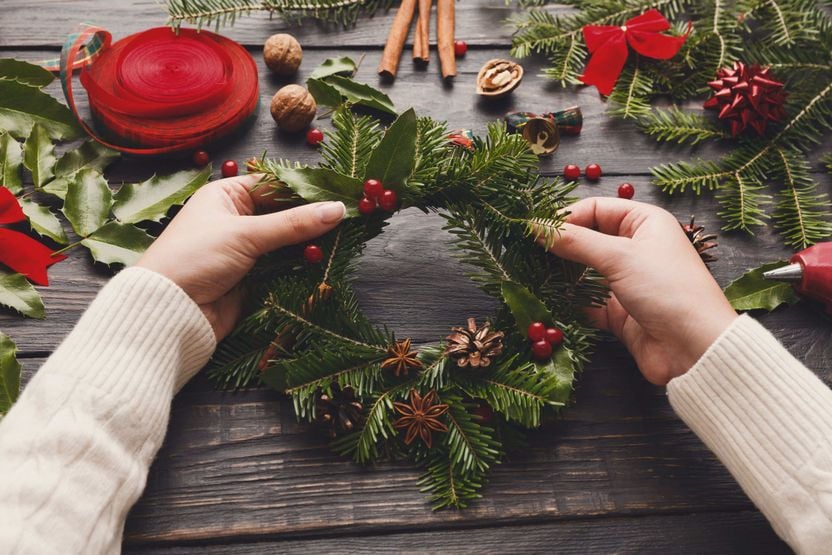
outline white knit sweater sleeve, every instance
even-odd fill
[[[123,270],[104,287],[74,329],[26,387],[16,404],[0,423],[0,553],[119,553],[125,517],[144,489],[148,468],[164,439],[172,397],[185,382],[206,363],[215,346],[214,332],[196,304],[177,286],[163,276],[137,267]]]
[[[748,315],[735,320],[688,373],[671,381],[667,388],[670,402],[677,413],[720,459],[771,523],[776,532],[799,553],[816,554],[832,552],[832,391],[810,371],[786,351],[769,332]]]

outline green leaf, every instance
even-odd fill
[[[337,88],[321,80],[310,78],[307,82],[307,89],[314,98],[317,104],[325,106],[336,107],[340,106],[343,102],[343,97]]]
[[[6,80],[0,80],[0,130],[5,130],[18,139],[26,138],[30,133],[35,123],[40,123],[52,139],[73,139],[82,136],[82,131],[73,114],[68,108],[38,88],[29,86],[16,81]]]
[[[735,310],[751,310],[760,309],[771,311],[783,304],[793,304],[800,299],[790,283],[764,279],[762,274],[767,271],[781,267],[789,263],[786,261],[772,262],[750,271],[731,283],[724,289],[724,293]]]
[[[310,79],[320,79],[334,75],[340,74],[344,74],[351,77],[355,72],[357,68],[356,63],[349,57],[341,57],[339,58],[329,58],[323,61],[310,75]]]
[[[0,186],[4,186],[10,190],[13,194],[19,193],[22,189],[22,182],[20,172],[20,167],[22,160],[22,150],[20,144],[9,133],[0,133]]]
[[[554,388],[549,396],[550,400],[565,404],[569,399],[572,393],[575,369],[575,366],[570,356],[569,350],[564,347],[560,347],[546,364],[535,363],[538,372],[545,373],[557,377],[557,386]]]
[[[21,368],[16,356],[17,348],[14,342],[6,335],[0,332],[0,415],[6,414],[19,395],[20,387],[20,380]]]
[[[107,264],[116,264],[130,265],[136,262],[141,255],[153,241],[152,237],[142,230],[130,224],[125,224],[115,221],[111,221],[98,229],[88,237],[82,240],[81,244],[89,249],[96,262]]]
[[[358,216],[357,204],[363,194],[363,182],[359,179],[347,176],[326,168],[300,168],[278,167],[275,172],[279,179],[305,200],[309,202],[328,201],[340,201],[344,202],[349,217]]]
[[[40,205],[27,198],[23,198],[20,202],[22,210],[29,220],[29,224],[34,231],[43,237],[47,237],[60,244],[64,244],[68,243],[68,238],[60,220],[48,207]]]
[[[21,274],[0,271],[0,304],[10,308],[25,316],[40,319],[44,318],[45,314],[45,310],[41,297],[28,280]]]
[[[95,141],[90,140],[84,143],[79,147],[65,153],[58,161],[54,169],[55,179],[44,187],[43,191],[64,199],[69,183],[73,181],[81,170],[92,169],[102,172],[114,160],[120,157],[120,153],[104,146]]]
[[[527,337],[527,327],[533,322],[542,322],[546,324],[551,323],[551,315],[543,302],[530,292],[528,288],[511,281],[503,281],[501,287],[502,295],[505,302],[514,317],[518,327],[518,331],[525,337]]]
[[[104,225],[108,218],[113,204],[112,192],[103,176],[94,169],[85,169],[78,173],[75,180],[69,185],[62,211],[67,218],[75,232],[82,237],[87,237]]]
[[[201,170],[188,170],[161,177],[155,176],[144,182],[124,185],[114,196],[113,212],[118,220],[124,223],[135,223],[143,221],[152,221],[157,222],[164,218],[171,206],[183,204],[193,193],[207,182],[211,175],[212,169],[210,164]]]
[[[346,97],[349,102],[360,105],[392,115],[396,115],[396,111],[391,99],[385,94],[370,86],[339,75],[333,75],[326,79],[326,83],[330,85],[340,92],[342,96]]]
[[[56,163],[56,158],[54,154],[54,145],[45,129],[37,122],[33,128],[23,147],[23,158],[24,164],[31,172],[34,185],[39,188],[53,178],[54,174],[53,170]]]
[[[54,78],[53,74],[40,66],[23,61],[14,59],[7,58],[5,59],[0,59],[0,79],[13,80],[23,84],[40,88],[45,86],[52,82]]]
[[[388,129],[369,159],[365,172],[365,179],[373,178],[382,182],[386,188],[394,190],[401,195],[406,180],[414,169],[417,128],[417,120],[414,110],[410,109],[399,116],[396,120]]]

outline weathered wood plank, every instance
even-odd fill
[[[109,2],[104,0],[42,1],[37,9],[23,0],[5,0],[3,4],[3,22],[4,31],[0,37],[0,47],[34,46],[59,48],[67,35],[81,22],[88,21],[124,36],[152,27],[164,25],[167,18],[165,2],[153,0]],[[384,44],[395,10],[378,14],[374,18],[363,17],[355,28],[325,27],[310,21],[299,27],[288,25],[277,17],[270,21],[266,13],[258,13],[239,19],[234,26],[222,28],[222,33],[244,44],[261,46],[269,35],[280,32],[290,32],[298,38],[305,48],[332,48],[334,44],[343,47],[353,46],[378,48]],[[511,28],[504,24],[505,19],[518,12],[516,7],[486,0],[468,0],[457,5],[457,37],[466,40],[472,45],[509,45],[511,40]],[[569,9],[564,6],[553,6],[546,8],[559,13]]]
[[[656,554],[717,553],[728,554],[753,553],[757,555],[791,553],[787,546],[779,540],[759,513],[744,512],[606,519],[584,519],[528,525],[450,530],[421,530],[414,526],[404,527],[402,531],[390,534],[282,540],[278,538],[257,543],[228,543],[217,545],[166,546],[126,546],[125,553],[138,555],[154,553],[164,555],[206,554],[317,553],[529,553],[556,552],[560,554],[581,553]]]

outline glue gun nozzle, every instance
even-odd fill
[[[797,282],[801,280],[803,276],[803,267],[798,263],[794,263],[772,270],[763,273],[763,278],[776,281]]]

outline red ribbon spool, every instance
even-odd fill
[[[102,29],[90,29],[75,40],[69,51],[62,56],[62,76],[65,71],[64,88],[69,104],[83,126],[96,140],[113,149],[134,154],[160,154],[194,149],[228,134],[243,124],[258,105],[258,80],[256,64],[250,54],[236,42],[211,32],[180,29],[178,33],[165,26],[140,32],[109,45],[109,33],[105,35],[104,46],[91,64],[81,69],[80,80],[87,92],[92,113],[107,134],[129,146],[112,144],[97,136],[78,114],[72,96],[70,72],[65,69],[74,67],[75,58],[90,32],[102,33]]]

